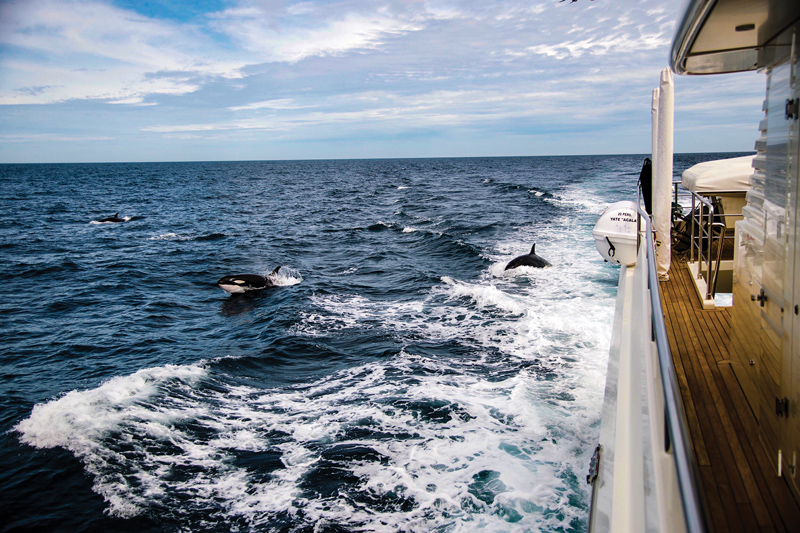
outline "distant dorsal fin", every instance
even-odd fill
[[[278,272],[281,267],[282,266],[278,266],[272,271],[270,275],[277,275]]]
[[[534,243],[531,249],[530,254],[531,255],[535,255],[535,248],[536,244]]]
[[[119,212],[118,212],[113,216],[116,218],[120,217],[119,216]]]

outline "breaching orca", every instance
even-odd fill
[[[225,291],[231,294],[241,294],[250,291],[259,290],[274,286],[276,285],[270,277],[275,276],[281,267],[277,266],[268,276],[264,276],[255,274],[242,274],[225,276],[218,281],[217,285]]]
[[[118,211],[115,215],[98,220],[97,222],[111,222],[115,223],[124,222],[127,220],[125,218],[119,217],[119,213]]]
[[[534,243],[529,254],[519,256],[508,263],[504,270],[512,269],[521,266],[528,266],[540,268],[551,266],[550,262],[535,254],[535,248],[536,244]]]

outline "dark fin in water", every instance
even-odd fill
[[[270,275],[277,275],[278,272],[281,267],[282,266],[278,266],[272,271]]]
[[[530,254],[530,255],[534,255],[535,253],[535,249],[536,243],[534,243],[531,249]]]

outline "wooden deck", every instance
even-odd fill
[[[731,312],[727,309],[702,311],[685,264],[679,258],[673,257],[669,281],[660,283],[661,292],[670,346],[683,401],[712,530],[718,533],[733,532],[800,532],[800,507],[793,497],[784,479],[776,475],[758,436],[758,425],[732,369],[729,354],[731,323]]]

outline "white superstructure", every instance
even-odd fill
[[[758,435],[748,435],[755,453],[766,453],[772,466],[771,475],[780,478],[796,501],[800,502],[800,259],[800,93],[800,2],[794,0],[694,0],[687,2],[672,46],[671,67],[676,74],[715,74],[760,69],[766,76],[765,118],[758,127],[761,132],[749,179],[742,219],[735,223],[732,321],[730,329],[730,364],[755,418]],[[594,485],[590,532],[705,531],[712,529],[701,489],[664,326],[650,226],[642,235],[637,264],[621,269],[597,463],[589,476]],[[668,140],[655,138],[654,147]]]

